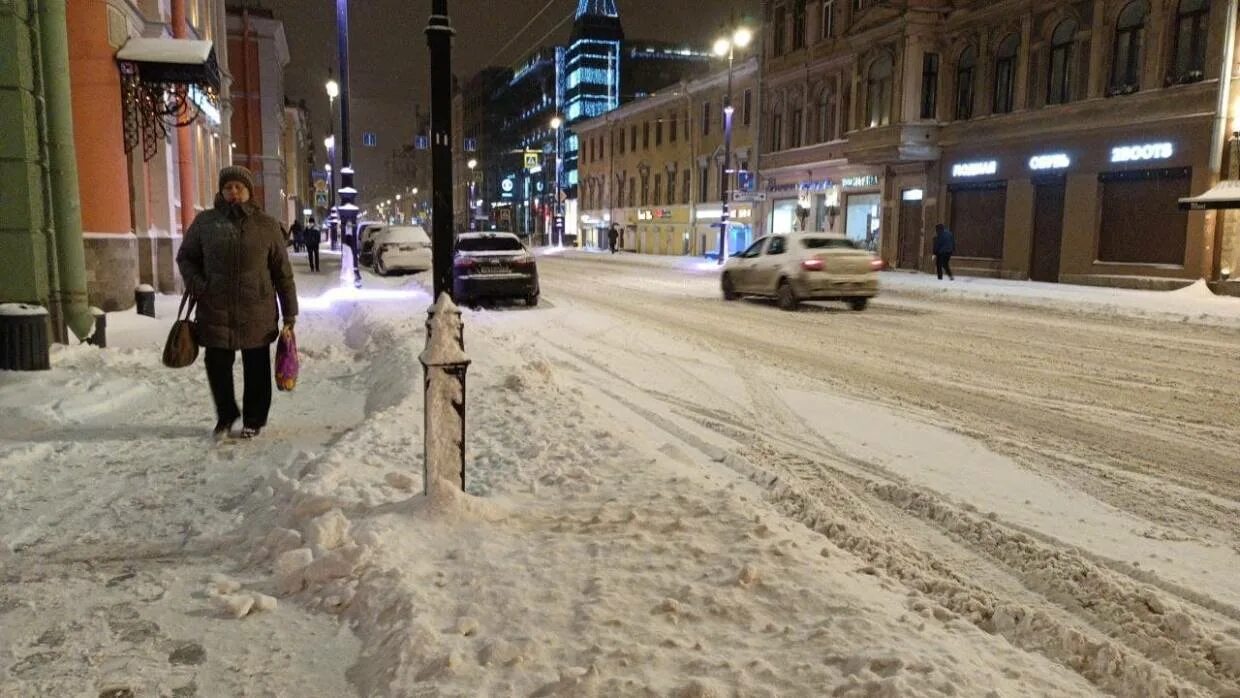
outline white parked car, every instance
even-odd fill
[[[878,293],[878,272],[883,266],[882,261],[841,234],[806,232],[762,237],[747,248],[728,259],[722,271],[721,283],[724,300],[734,300],[742,296],[761,296],[774,298],[781,309],[794,311],[803,300],[837,300],[847,302],[853,310],[864,310],[870,298]]]
[[[373,268],[378,275],[386,275],[395,271],[424,271],[432,268],[432,241],[424,229],[419,226],[384,226],[373,235]]]

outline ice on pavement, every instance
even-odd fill
[[[336,275],[310,276],[297,258],[304,312],[298,323],[302,370],[296,391],[276,394],[270,426],[255,443],[210,444],[211,406],[200,363],[178,372],[159,366],[159,350],[177,299],[160,297],[158,320],[127,313],[109,316],[110,348],[57,347],[49,373],[0,375],[0,571],[0,695],[92,695],[125,688],[137,695],[169,695],[193,685],[199,695],[880,696],[1201,696],[1240,691],[1240,605],[1235,528],[1208,532],[1100,499],[1059,474],[1010,457],[986,435],[933,423],[920,411],[860,399],[783,370],[748,347],[734,355],[722,336],[690,322],[672,326],[644,307],[622,314],[609,308],[633,285],[665,297],[669,317],[678,301],[714,290],[710,278],[686,281],[674,267],[618,271],[600,295],[600,270],[568,254],[543,264],[545,308],[466,312],[468,489],[422,498],[422,368],[428,295],[417,278],[367,279],[366,293],[336,289]],[[743,316],[790,322],[770,307],[736,309]],[[789,327],[753,325],[753,334],[788,339]],[[1206,502],[1187,484],[1175,484],[1168,496]],[[1125,562],[1138,553],[1158,558],[1140,570]],[[1219,494],[1212,506],[1235,513],[1235,500]],[[1178,302],[1212,305],[1214,300],[1183,292]],[[838,322],[808,313],[797,322]]]

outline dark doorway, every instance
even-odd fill
[[[921,257],[923,226],[923,209],[921,200],[905,200],[901,201],[899,224],[899,244],[897,264],[898,268],[915,270],[920,267]]]
[[[1033,246],[1030,269],[1030,278],[1035,281],[1052,282],[1059,282],[1065,195],[1065,180],[1061,177],[1035,181]]]

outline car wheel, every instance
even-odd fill
[[[538,305],[539,299],[539,294],[534,294],[526,297],[525,299],[525,303],[527,307],[534,307]]]
[[[382,257],[380,256],[376,256],[374,262],[374,269],[375,273],[381,276],[387,276],[388,273],[386,269],[383,264]]]
[[[734,284],[729,274],[724,273],[721,282],[723,299],[726,301],[733,301],[739,299],[739,294],[735,291]]]
[[[776,299],[779,308],[786,311],[794,311],[799,307],[800,302],[787,278],[780,281],[776,294]]]
[[[848,301],[850,308],[854,311],[861,311],[865,310],[868,304],[868,298],[853,298]]]

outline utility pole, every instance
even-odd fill
[[[431,0],[432,10],[425,32],[430,53],[431,91],[432,219],[433,291],[436,301],[442,293],[452,294],[451,262],[453,239],[453,231],[451,114],[452,84],[451,52],[454,33],[448,13],[447,0]]]

